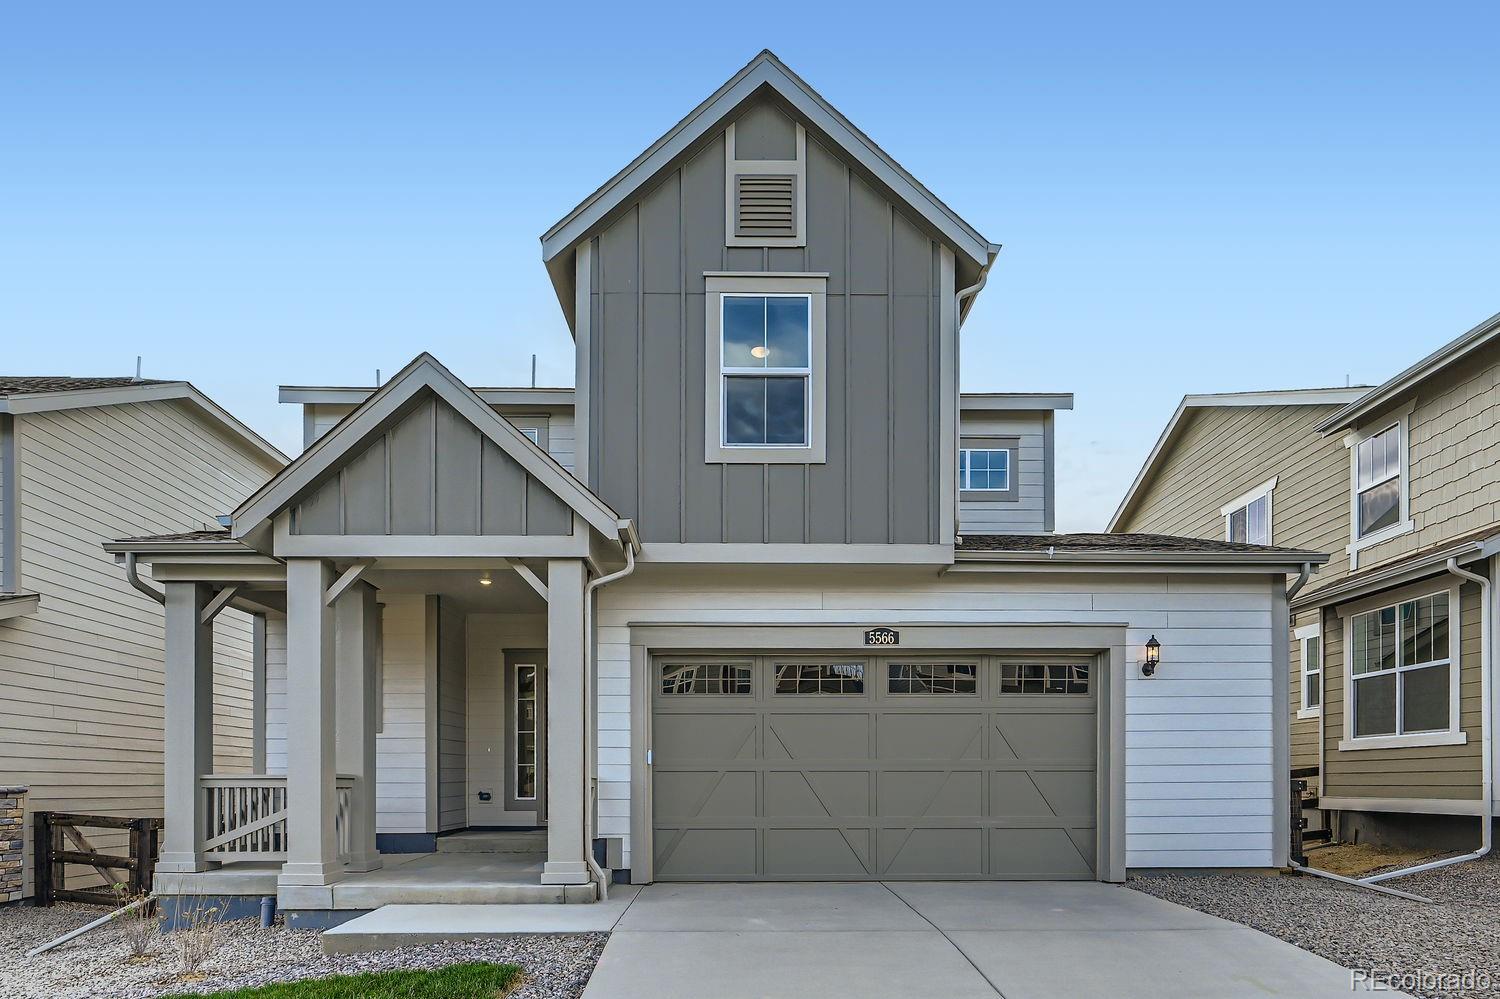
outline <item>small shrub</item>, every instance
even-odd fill
[[[128,950],[128,960],[141,961],[153,956],[160,934],[155,914],[155,904],[147,893],[130,894],[124,885],[118,884],[114,886],[121,907],[141,903],[133,910],[116,918],[121,925]]]
[[[195,900],[189,908],[179,909],[178,914],[179,929],[171,934],[171,940],[175,947],[179,962],[179,975],[183,977],[201,977],[208,961],[223,944],[225,935],[219,906]]]

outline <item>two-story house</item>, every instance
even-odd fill
[[[1496,315],[1378,387],[1186,397],[1109,524],[1112,531],[1160,531],[1311,548],[1332,553],[1331,561],[1292,599],[1293,637],[1289,655],[1293,768],[1317,771],[1317,801],[1341,839],[1423,844],[1439,849],[1466,849],[1488,842],[1495,796],[1492,681],[1495,556],[1500,550],[1500,479],[1495,463],[1497,408],[1500,404],[1500,317]]]
[[[612,881],[1073,878],[1122,880],[1128,868],[1271,867],[1286,862],[1286,576],[1324,557],[1290,549],[1187,538],[1053,534],[1053,419],[1070,395],[959,395],[959,333],[998,251],[769,52],[761,54],[542,237],[543,258],[577,352],[575,389],[472,389],[426,353],[378,388],[284,388],[283,399],[306,406],[307,450],[235,510],[228,531],[118,542],[167,589],[169,714],[180,726],[167,758],[168,826],[156,887],[169,897],[270,895],[309,924],[390,901],[594,900]],[[230,589],[284,602],[273,664],[266,773],[230,780],[211,773],[204,611]]]
[[[193,530],[210,524],[286,465],[287,457],[188,382],[124,377],[0,376],[0,785],[22,788],[29,840],[31,814],[38,810],[122,817],[160,817],[163,804],[163,626],[160,606],[132,587],[100,545],[123,534]],[[256,697],[263,673],[264,608],[235,600],[210,624],[219,641],[209,667],[215,676],[215,771],[257,772],[265,768]],[[0,863],[0,902],[34,894],[34,851],[27,848],[15,862]],[[109,852],[123,845],[124,834],[93,830],[92,845]],[[98,875],[88,866],[69,866],[70,886],[85,887]]]

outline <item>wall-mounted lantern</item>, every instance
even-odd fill
[[[1141,665],[1141,672],[1144,677],[1150,677],[1154,675],[1160,662],[1161,644],[1153,634],[1145,645],[1145,658]]]

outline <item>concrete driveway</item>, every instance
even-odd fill
[[[1047,999],[1096,996],[1150,999],[1186,999],[1282,996],[1309,999],[1350,995],[1349,971],[1265,934],[1118,886],[1095,883],[918,883],[694,884],[645,886],[622,914],[583,996],[587,999],[774,999],[820,995],[874,999],[940,996],[950,999]]]

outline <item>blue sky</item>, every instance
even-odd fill
[[[857,5],[757,4],[767,35],[746,37],[731,5],[265,4],[32,4],[10,9],[0,41],[0,366],[6,373],[129,374],[140,353],[148,376],[189,378],[288,451],[299,443],[298,414],[274,401],[277,383],[366,383],[428,348],[472,383],[524,383],[535,351],[542,383],[571,383],[570,341],[540,260],[539,235],[763,47],[770,47],[987,237],[1006,246],[964,332],[964,389],[1075,391],[1078,410],[1059,418],[1059,529],[1101,529],[1182,393],[1378,382],[1500,308],[1500,64],[1492,57],[1500,7],[1490,4],[1002,4],[933,8],[930,24],[913,23],[913,9],[860,5],[859,27],[837,12]]]

